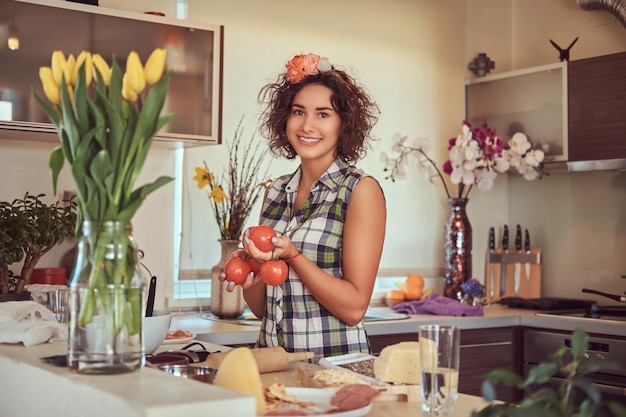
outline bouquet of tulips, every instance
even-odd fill
[[[62,51],[53,51],[50,67],[40,67],[39,74],[47,101],[34,92],[34,97],[55,126],[61,143],[52,153],[49,162],[55,194],[59,174],[66,160],[70,166],[77,190],[78,217],[77,232],[81,223],[89,222],[97,227],[93,230],[104,230],[100,226],[113,222],[129,225],[133,216],[149,193],[170,182],[172,178],[163,176],[134,190],[135,183],[144,163],[154,136],[174,115],[161,115],[168,88],[171,71],[165,72],[166,49],[155,49],[143,66],[136,51],[128,54],[124,75],[113,55],[111,67],[100,55],[83,51],[75,58],[73,54],[66,57]],[[78,321],[80,326],[91,322],[99,304],[114,324],[114,333],[126,328],[129,334],[139,333],[141,327],[141,293],[137,293],[135,300],[125,300],[126,308],[107,295],[109,289],[129,288],[136,274],[137,252],[135,245],[119,241],[116,236],[104,231],[89,238],[89,258],[80,272],[79,283],[87,287],[86,299],[81,305]],[[106,248],[115,247],[116,259],[105,256]]]

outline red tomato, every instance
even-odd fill
[[[233,252],[230,257],[233,258],[242,258],[242,259],[246,257],[246,254],[244,250],[242,249],[238,249]]]
[[[252,226],[247,229],[248,236],[250,236],[252,231],[256,228],[256,226]],[[243,245],[245,233],[245,231],[242,235],[241,240]]]
[[[277,286],[283,283],[286,279],[288,275],[288,265],[282,260],[278,260],[274,261],[269,261],[265,262],[261,265],[259,273],[264,282],[268,284],[273,286]]]
[[[238,285],[244,283],[251,271],[250,266],[247,262],[237,257],[231,257],[226,263],[224,268],[224,272],[226,276],[226,280],[229,282],[233,282]]]
[[[261,263],[254,258],[250,257],[247,261],[251,269],[255,276],[259,274]]]
[[[274,249],[274,245],[271,240],[277,236],[274,230],[270,226],[260,225],[262,226],[257,226],[251,229],[249,236],[252,241],[254,242],[258,249],[264,252],[268,252]]]

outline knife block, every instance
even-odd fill
[[[494,252],[488,252],[486,256],[485,287],[487,301],[491,303],[496,302],[506,297],[537,298],[541,298],[541,249],[537,248],[531,248],[530,253],[522,253],[512,252],[504,253],[502,249],[498,249]],[[519,280],[519,288],[517,292],[515,290],[515,264],[519,264],[520,277]],[[530,273],[527,277],[525,264],[530,263]]]

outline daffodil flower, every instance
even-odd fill
[[[229,198],[228,196],[219,185],[215,185],[209,194],[209,198],[212,198],[217,204],[221,203],[225,200],[228,200]]]
[[[197,167],[195,169],[196,174],[193,178],[197,183],[198,188],[203,188],[206,186],[211,184],[214,180],[214,176],[207,168]]]

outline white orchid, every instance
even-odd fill
[[[514,134],[508,143],[508,149],[504,149],[504,141],[484,123],[478,128],[474,128],[470,123],[465,121],[462,128],[462,133],[450,140],[448,148],[450,158],[442,167],[443,172],[450,175],[450,182],[459,186],[457,198],[466,198],[475,184],[482,192],[491,189],[498,174],[514,168],[529,181],[543,177],[543,167],[544,151],[533,148],[526,135],[520,132]],[[451,198],[446,182],[443,177],[442,172],[428,155],[431,142],[424,138],[410,139],[405,135],[394,134],[392,150],[400,154],[397,158],[390,159],[384,152],[381,156],[385,171],[392,172],[387,178],[394,180],[406,177],[405,166],[415,163],[421,169],[426,166],[431,183],[436,178],[440,179],[447,196]]]

